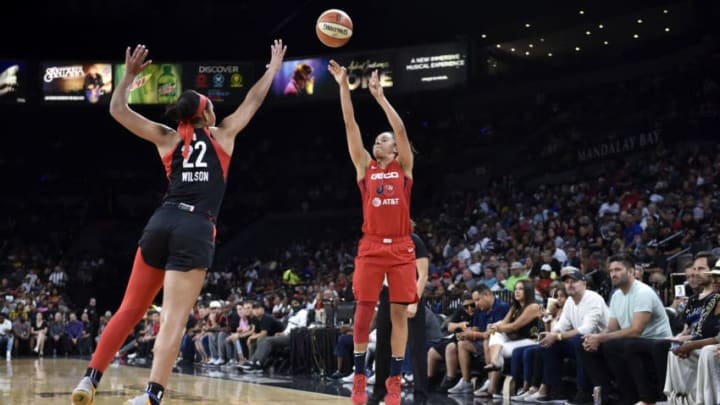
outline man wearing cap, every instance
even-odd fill
[[[510,309],[510,304],[496,297],[486,284],[479,284],[471,293],[477,309],[474,314],[469,328],[456,334],[457,341],[457,360],[461,373],[461,378],[453,387],[448,389],[449,394],[460,394],[472,392],[474,388],[471,379],[471,368],[473,356],[481,356],[484,362],[488,362],[485,356],[485,341],[489,339],[492,332],[488,329],[488,325],[502,321]],[[450,361],[446,361],[446,368],[449,379],[454,372]],[[489,378],[477,391],[486,391],[490,383]],[[446,359],[450,360],[452,356],[446,353]]]
[[[209,303],[210,312],[208,316],[208,329],[207,333],[209,340],[209,345],[211,356],[208,364],[213,365],[223,365],[230,357],[226,352],[225,339],[229,336],[228,320],[223,311],[223,306],[220,301],[214,300]]]
[[[664,305],[658,296],[651,287],[634,278],[635,258],[627,253],[619,253],[608,258],[607,265],[613,285],[616,289],[611,298],[607,332],[584,335],[583,342],[584,350],[580,352],[583,364],[594,385],[602,387],[603,402],[628,404],[643,403],[655,403],[664,396],[662,392],[667,365],[667,352],[670,347],[670,340],[672,333]],[[619,399],[611,399],[612,379],[617,386]]]
[[[592,402],[590,382],[586,375],[581,356],[583,335],[603,332],[608,325],[609,310],[602,296],[593,291],[587,289],[587,283],[585,277],[577,267],[567,266],[561,270],[561,280],[564,284],[569,298],[562,310],[561,316],[554,328],[540,340],[541,352],[543,359],[543,382],[546,392],[541,387],[538,393],[548,395],[550,390],[559,387],[561,380],[562,358],[573,358],[576,362],[576,382],[577,390],[575,398],[567,403],[572,404],[584,404]]]
[[[475,301],[473,299],[473,295],[469,292],[464,292],[462,298],[462,307],[458,307],[449,317],[446,321],[446,328],[448,333],[453,334],[452,337],[443,339],[438,343],[430,347],[427,354],[427,374],[429,379],[435,379],[438,369],[438,362],[444,361],[448,364],[447,369],[452,370],[442,381],[440,385],[440,391],[445,391],[454,386],[457,382],[456,371],[458,367],[457,358],[457,345],[456,334],[469,329],[476,309]]]
[[[547,298],[549,296],[550,288],[552,282],[556,277],[557,273],[553,271],[552,266],[548,264],[543,264],[540,269],[540,276],[535,278],[535,290],[541,294],[543,298]]]
[[[505,287],[508,291],[513,292],[517,282],[529,278],[522,263],[517,261],[511,263],[510,270],[510,275],[505,283]]]

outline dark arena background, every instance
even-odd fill
[[[9,1],[2,5],[0,32],[0,174],[0,311],[13,329],[23,319],[34,325],[38,312],[62,326],[87,312],[81,345],[65,334],[39,348],[35,334],[26,339],[0,327],[0,350],[7,348],[6,368],[0,367],[0,404],[67,403],[96,345],[96,339],[122,299],[142,229],[162,199],[168,182],[155,147],[125,129],[109,115],[109,99],[124,70],[124,49],[143,43],[149,48],[153,74],[148,88],[132,93],[131,108],[153,120],[170,125],[163,112],[183,90],[194,89],[212,99],[219,122],[236,109],[269,62],[271,42],[279,37],[288,46],[284,62],[257,114],[237,138],[217,227],[215,257],[190,320],[164,404],[351,403],[353,310],[352,274],[363,219],[353,165],[349,157],[337,86],[326,67],[332,58],[348,68],[351,92],[365,147],[370,149],[376,135],[391,128],[368,90],[369,75],[377,68],[385,94],[402,117],[415,152],[411,215],[430,255],[429,278],[420,302],[429,313],[427,353],[428,385],[419,388],[412,366],[403,369],[402,404],[547,403],[593,403],[592,393],[607,403],[720,403],[719,325],[720,239],[720,4],[713,0],[500,1],[193,1],[67,1],[55,2]],[[533,334],[534,357],[503,352],[504,365],[484,360],[483,340],[456,340],[461,320],[485,319],[487,310],[470,293],[484,284],[495,301],[512,302],[518,280],[528,278],[546,317],[550,334],[562,315],[556,299],[571,301],[567,266],[578,268],[588,289],[603,298],[614,320],[612,297],[620,291],[608,259],[623,252],[632,258],[631,278],[653,289],[664,311],[630,306],[629,312],[665,318],[673,333],[692,342],[690,361],[655,343],[630,355],[600,350],[589,358],[546,350]],[[240,353],[215,355],[206,336],[230,336],[239,326],[238,304],[257,302],[284,325],[293,312],[290,301],[298,300],[308,313],[308,323],[292,331],[289,345],[277,348],[256,368]],[[152,315],[163,308],[160,294],[105,374],[94,404],[116,404],[143,388],[152,360]],[[324,47],[315,34],[316,17],[331,7],[346,11],[355,26],[349,43],[339,48]],[[308,65],[315,80],[312,93],[284,96],[283,89],[298,65]],[[81,89],[86,72],[94,68],[103,75],[103,90],[92,98]],[[228,322],[218,331],[203,330],[208,312],[218,305]],[[643,328],[618,338],[645,342]],[[563,341],[591,332],[573,325]],[[577,367],[585,369],[587,393],[578,381]],[[175,85],[173,94],[157,93],[163,82]],[[607,366],[615,356],[622,360],[622,367]],[[427,402],[418,397],[418,388],[428,391]]]

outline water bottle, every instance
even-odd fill
[[[602,403],[602,391],[601,393],[602,387],[600,386],[595,386],[593,389],[593,395],[592,393],[593,401],[593,405],[601,405]]]

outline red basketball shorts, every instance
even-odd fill
[[[391,238],[383,238],[365,235],[359,242],[357,255],[355,259],[355,270],[353,276],[353,291],[357,301],[368,301],[377,302],[386,273],[387,274],[390,303],[413,303],[417,301],[415,246],[411,237]]]

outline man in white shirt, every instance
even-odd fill
[[[4,313],[0,312],[0,347],[4,344],[6,345],[6,358],[9,362],[11,359],[11,355],[14,342],[14,336],[12,332],[13,328],[12,324],[9,319],[7,319]]]
[[[553,253],[552,257],[557,260],[561,264],[566,262],[568,257],[566,251],[561,247],[563,246],[557,246],[556,244],[556,247]]]
[[[614,197],[609,197],[607,201],[602,204],[598,211],[598,217],[602,218],[604,215],[608,214],[617,215],[620,211],[620,207],[618,203]]]
[[[607,327],[609,316],[609,309],[602,296],[593,291],[587,289],[587,283],[583,273],[577,267],[567,266],[561,270],[561,279],[564,284],[569,299],[565,303],[559,320],[551,332],[544,335],[540,342],[543,359],[543,384],[551,389],[558,387],[561,382],[562,358],[574,358],[576,362],[576,382],[577,390],[575,398],[567,403],[572,404],[584,404],[592,401],[591,394],[592,387],[590,381],[585,372],[581,357],[579,353],[583,350],[582,345],[583,336],[604,331]]]

